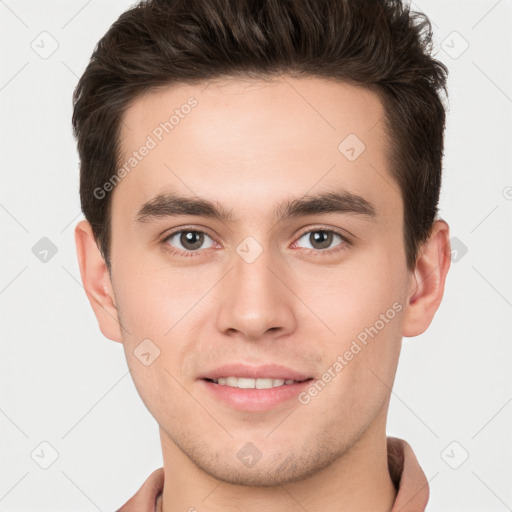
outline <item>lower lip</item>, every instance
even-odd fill
[[[298,397],[299,393],[309,386],[313,379],[295,383],[266,389],[245,389],[221,385],[205,380],[201,380],[203,386],[216,398],[222,401],[231,407],[236,409],[248,411],[258,412],[270,410],[282,404],[294,399],[298,401]]]

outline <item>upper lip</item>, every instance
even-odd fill
[[[298,381],[306,380],[311,377],[303,373],[280,365],[270,364],[258,366],[252,366],[240,364],[227,364],[216,368],[201,375],[198,379],[217,379],[221,377],[227,377],[232,376],[258,379],[259,378],[292,379]]]

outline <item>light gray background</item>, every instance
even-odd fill
[[[71,93],[88,60],[95,44],[121,12],[132,4],[126,1],[28,1],[0,0],[0,38],[2,61],[0,68],[0,143],[1,151],[0,226],[2,243],[0,277],[1,344],[0,365],[0,511],[113,511],[133,495],[152,470],[162,465],[157,424],[142,403],[131,381],[121,345],[103,338],[80,282],[72,229],[81,218],[78,194],[78,160],[71,132]],[[429,511],[512,511],[512,380],[511,376],[512,260],[512,127],[512,0],[422,0],[412,6],[429,14],[435,30],[438,57],[449,66],[450,111],[448,115],[444,182],[440,214],[450,223],[456,252],[447,283],[444,301],[429,330],[420,337],[405,339],[389,414],[388,434],[406,439],[412,446],[431,484]],[[42,237],[50,238],[58,252],[43,263],[31,250]],[[59,457],[46,470],[40,466],[52,463],[52,449]]]

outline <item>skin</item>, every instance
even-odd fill
[[[450,260],[449,227],[442,219],[435,222],[430,237],[420,248],[415,269],[407,269],[403,235],[403,205],[398,186],[389,171],[383,107],[375,94],[365,89],[324,79],[281,76],[271,81],[235,79],[163,88],[136,99],[125,113],[121,137],[125,158],[142,145],[154,128],[193,96],[199,103],[114,189],[112,203],[111,275],[107,269],[87,221],[79,222],[75,231],[81,277],[103,335],[122,344],[137,390],[159,425],[165,472],[163,511],[172,512],[195,507],[201,511],[325,511],[355,510],[390,511],[397,495],[387,469],[386,416],[403,336],[417,336],[427,329],[441,301]],[[205,392],[196,377],[203,371],[227,363],[282,364],[319,379],[365,328],[371,326],[396,302],[402,309],[307,405],[293,399],[267,412],[238,411],[223,404]],[[363,197],[375,206],[375,217],[351,213],[315,214],[274,223],[273,210],[281,201],[342,188]],[[170,192],[217,201],[234,212],[235,222],[226,223],[197,215],[159,218],[143,223],[135,221],[139,208],[158,193]],[[184,257],[191,247],[180,243],[179,235],[165,241],[164,236],[179,228],[204,231],[207,235],[194,257]],[[356,134],[367,148],[354,162],[349,161],[337,148],[348,134]],[[318,229],[351,232],[350,244],[335,235],[327,249],[318,248],[307,231]],[[160,356],[147,367],[136,358],[133,351],[147,337],[160,349]],[[235,250],[248,235],[259,241],[263,253],[249,264]],[[252,468],[242,464],[236,454],[249,441],[263,456]],[[174,255],[164,249],[172,245],[179,253]]]

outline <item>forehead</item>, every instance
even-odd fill
[[[137,207],[159,194],[171,191],[190,196],[198,196],[228,205],[232,211],[244,211],[257,215],[272,211],[273,206],[284,196],[298,197],[311,193],[343,188],[366,199],[384,209],[402,208],[398,187],[389,173],[387,158],[387,140],[384,128],[384,110],[376,94],[366,89],[337,81],[315,78],[292,78],[284,75],[270,81],[231,79],[193,85],[181,84],[158,89],[137,98],[126,111],[121,124],[121,160],[118,165],[125,168],[122,180],[114,189],[113,211],[135,214]]]

